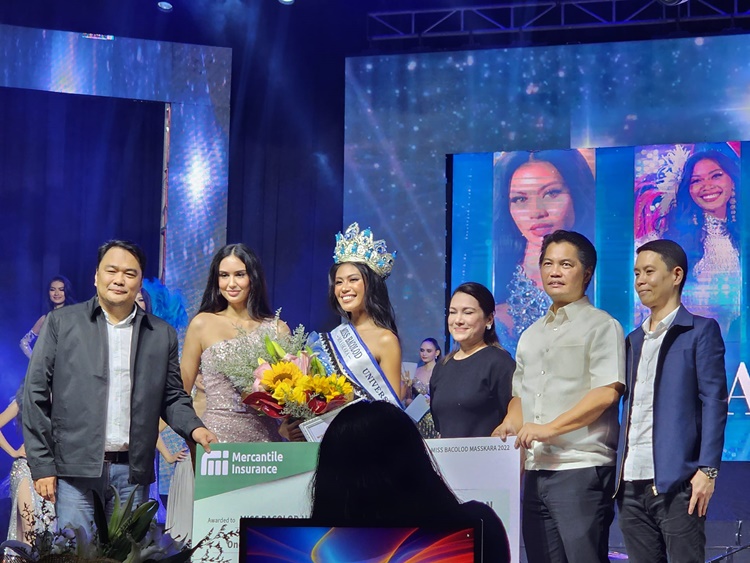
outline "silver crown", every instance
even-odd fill
[[[354,262],[366,264],[372,270],[384,279],[388,277],[392,270],[396,252],[388,253],[386,244],[384,240],[375,241],[371,230],[367,228],[360,232],[359,225],[355,221],[342,233],[336,233],[336,244],[333,258],[335,263]]]

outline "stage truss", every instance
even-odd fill
[[[520,1],[481,6],[368,13],[367,21],[368,39],[374,44],[392,41],[437,39],[451,37],[477,37],[528,32],[548,32],[565,30],[664,25],[697,22],[725,22],[728,28],[734,28],[738,21],[750,19],[750,0],[692,0],[679,6],[667,6],[655,0],[559,0],[555,1]]]

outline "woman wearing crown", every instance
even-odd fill
[[[389,298],[385,280],[392,270],[395,253],[388,253],[385,242],[381,240],[375,241],[369,228],[360,232],[358,223],[352,223],[343,234],[337,234],[333,265],[329,272],[329,303],[346,320],[333,331],[313,337],[313,347],[328,370],[343,373],[358,387],[361,393],[372,399],[386,400],[401,407],[401,349],[395,322],[395,315]]]

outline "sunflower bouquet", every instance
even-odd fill
[[[327,374],[322,362],[306,347],[295,354],[287,353],[279,343],[267,335],[263,341],[270,361],[259,357],[258,367],[254,372],[254,381],[251,392],[244,397],[244,403],[261,413],[276,418],[291,418],[307,420],[314,417],[342,406],[353,398],[353,386],[344,375],[336,374]]]
[[[301,350],[305,348],[308,336],[303,325],[299,325],[290,333],[278,333],[276,328],[279,323],[281,308],[276,311],[273,323],[262,323],[255,331],[247,332],[240,329],[234,346],[230,347],[226,352],[212,359],[211,369],[224,374],[231,382],[234,388],[244,397],[250,392],[259,390],[257,386],[255,372],[260,360],[269,363],[273,362],[273,357],[269,353],[265,340],[267,336],[273,339],[283,350]]]

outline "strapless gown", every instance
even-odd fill
[[[221,442],[262,442],[281,441],[276,420],[266,416],[261,416],[255,411],[242,403],[240,394],[225,374],[218,372],[217,361],[240,343],[236,338],[219,342],[205,349],[201,357],[201,365],[206,397],[206,410],[202,419],[208,429],[215,433]],[[267,334],[275,338],[276,331],[276,320],[269,320],[264,322],[250,336],[261,339]]]

